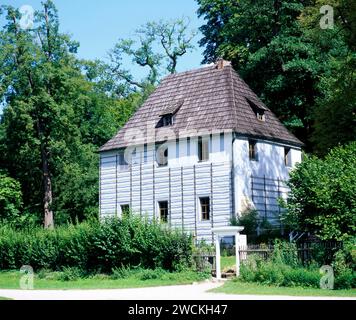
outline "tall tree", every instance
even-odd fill
[[[189,30],[190,21],[186,18],[169,21],[149,22],[135,30],[134,39],[120,39],[113,49],[110,52],[110,58],[111,62],[110,67],[112,74],[119,81],[123,81],[128,84],[133,88],[146,89],[156,85],[163,73],[175,73],[178,61],[178,59],[188,52],[194,49],[192,41],[196,34],[195,30]],[[132,63],[137,66],[148,69],[147,76],[140,80],[134,79],[132,73],[125,65],[127,59],[131,59]]]
[[[300,19],[305,38],[309,39],[319,47],[321,51],[325,51],[336,50],[339,55],[326,57],[325,62],[327,66],[326,71],[320,75],[320,80],[318,86],[321,94],[316,100],[316,105],[313,114],[314,121],[313,128],[314,128],[311,139],[314,145],[314,150],[320,155],[324,156],[332,148],[339,144],[343,144],[356,139],[356,42],[355,34],[356,32],[356,2],[351,0],[336,0],[325,2],[326,1],[317,0],[314,4],[305,8],[302,13]],[[320,23],[320,8],[326,4],[328,5],[325,18],[328,18],[326,25],[321,28]]]
[[[335,37],[329,45],[322,48],[310,38],[305,36],[303,28],[298,19],[305,8],[314,1],[280,0],[241,0],[237,1],[229,0],[197,0],[200,7],[198,11],[199,16],[204,17],[207,22],[200,28],[204,36],[199,44],[206,47],[204,62],[210,62],[221,56],[232,61],[234,66],[246,81],[285,124],[290,129],[303,141],[307,143],[307,151],[312,149],[311,137],[316,98],[322,94],[319,85],[320,76],[326,72],[329,67],[327,62],[330,57],[337,57],[343,54],[345,45],[341,37]]]

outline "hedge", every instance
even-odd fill
[[[155,222],[135,217],[130,217],[122,219],[107,219],[101,222],[86,222],[76,225],[61,226],[53,230],[46,230],[39,228],[35,228],[24,230],[15,230],[6,226],[0,227],[0,270],[18,269],[24,265],[31,265],[35,270],[46,269],[57,271],[67,267],[77,267],[87,271],[110,272],[115,268],[126,266],[138,266],[151,269],[158,268],[173,271],[181,269],[191,265],[192,247],[192,240],[190,236],[174,230],[170,230]]]

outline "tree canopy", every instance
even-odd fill
[[[243,78],[289,129],[305,142],[307,151],[317,151],[321,154],[325,154],[329,148],[340,142],[346,142],[353,139],[355,102],[354,91],[354,43],[355,15],[355,2],[350,0],[331,1],[327,3],[335,8],[334,28],[321,29],[319,21],[322,17],[319,9],[325,1],[269,0],[211,0],[197,0],[199,7],[198,14],[205,19],[205,24],[200,28],[204,36],[199,43],[205,47],[204,62],[211,62],[220,56],[231,61]],[[336,99],[343,111],[334,107]],[[326,119],[331,112],[330,124]],[[342,130],[335,132],[335,127]],[[345,116],[340,115],[344,112]]]

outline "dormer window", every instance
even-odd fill
[[[165,114],[162,118],[162,126],[169,126],[173,124],[173,116],[170,114],[166,115]]]
[[[180,99],[176,101],[175,102],[169,103],[165,106],[159,115],[161,117],[159,121],[156,126],[156,128],[162,127],[169,126],[174,124],[174,119],[176,114],[184,103],[184,99]]]
[[[246,99],[250,106],[252,110],[255,114],[257,119],[258,120],[262,122],[266,121],[265,120],[265,112],[266,108],[261,105],[258,105],[250,100],[246,98]]]
[[[257,119],[260,121],[265,121],[265,119],[264,110],[261,109],[260,111],[256,112]]]

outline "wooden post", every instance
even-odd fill
[[[264,198],[265,214],[265,219],[267,219],[267,198],[266,183],[266,177],[264,174]]]
[[[216,255],[216,277],[219,281],[221,278],[221,272],[220,255],[220,250],[219,235],[217,234],[215,239]]]
[[[183,166],[181,166],[181,205],[182,221],[182,232],[184,232],[184,189],[183,184],[184,180],[183,175]]]
[[[195,205],[194,209],[194,213],[195,229],[195,242],[197,243],[198,234],[197,233],[197,207],[196,190],[196,167],[194,164],[193,168],[194,172],[194,205]]]
[[[214,226],[213,211],[213,165],[211,162],[210,167],[210,190],[211,208],[211,228],[215,227]],[[212,244],[214,241],[214,234],[212,231]]]
[[[115,216],[118,217],[118,154],[116,154],[116,158],[115,173]]]
[[[169,170],[169,226],[171,227],[172,222],[171,215],[171,168],[169,168],[168,172]]]
[[[133,180],[132,173],[132,160],[131,158],[131,163],[129,164],[130,168],[130,210],[132,210],[132,202],[133,204],[132,197],[133,193],[132,190],[133,185],[132,187]]]
[[[153,169],[152,173],[153,177],[152,181],[153,185],[152,189],[153,191],[153,198],[152,196],[153,202],[153,215],[152,217],[154,221],[156,219],[155,210],[155,161],[153,161]]]
[[[239,247],[239,233],[236,233],[235,236],[235,246],[236,262],[236,277],[240,276],[239,275],[240,268],[240,264]]]
[[[142,161],[143,159],[142,154],[141,152],[140,167],[140,215],[142,218]]]
[[[100,219],[102,205],[100,204],[102,203],[101,196],[102,191],[101,184],[101,173],[102,159],[100,154],[99,161],[99,217]]]

